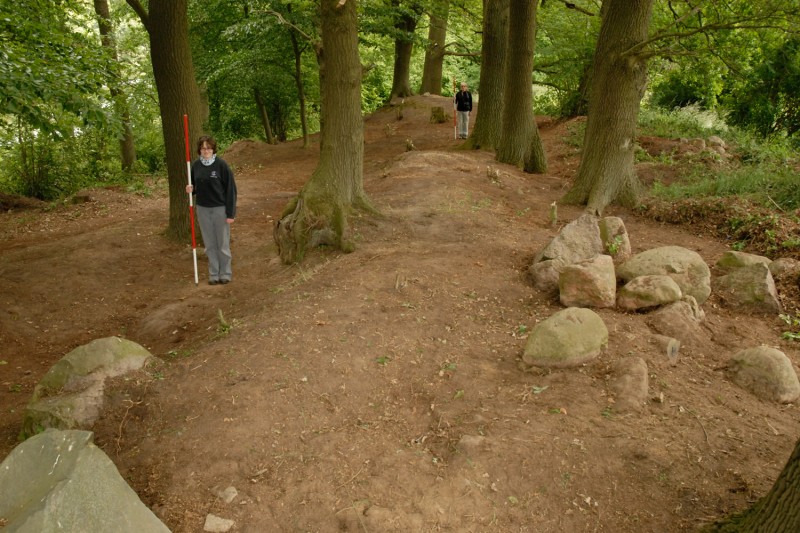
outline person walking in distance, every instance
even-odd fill
[[[469,119],[472,109],[472,98],[471,93],[468,91],[466,82],[462,82],[460,86],[460,91],[456,93],[457,127],[459,139],[466,139],[468,136],[469,124]]]
[[[191,185],[187,185],[186,192],[196,194],[196,212],[208,259],[209,285],[228,284],[232,278],[232,257],[230,247],[231,225],[234,221],[236,213],[237,191],[233,173],[227,163],[216,155],[217,145],[213,137],[202,136],[198,139],[197,150],[199,157],[191,166]]]

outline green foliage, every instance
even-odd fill
[[[685,70],[671,70],[653,86],[651,100],[658,106],[665,109],[683,108],[689,106],[696,106],[702,109],[713,109],[716,105],[719,93],[722,89],[719,72],[710,73],[708,68],[702,68],[699,64],[687,65]]]
[[[691,106],[667,112],[646,108],[640,113],[640,134],[671,138],[707,138],[711,135],[719,135],[725,138],[738,157],[723,165],[710,165],[706,162],[713,153],[703,154],[693,160],[684,161],[681,180],[667,187],[655,184],[653,191],[657,196],[674,200],[684,198],[713,197],[747,197],[759,204],[771,208],[777,205],[780,209],[789,210],[800,208],[800,190],[797,186],[796,155],[787,139],[775,137],[766,140],[744,130],[728,127],[713,111],[701,111],[697,107]]]
[[[0,54],[0,118],[4,127],[0,129],[0,191],[53,200],[94,184],[128,183],[132,178],[121,173],[118,139],[121,131],[121,120],[116,115],[106,87],[112,82],[111,59],[101,45],[91,4],[70,0],[55,2],[23,0],[20,9],[0,20],[0,38],[4,46]],[[143,29],[125,23],[117,42],[122,68],[114,79],[118,82],[120,76],[131,81],[124,86],[132,97],[134,135],[145,139],[139,150],[138,170],[154,171],[163,166],[163,149],[157,103],[154,94]],[[153,138],[152,147],[147,146],[148,134]]]
[[[281,141],[302,135],[294,51],[291,38],[295,37],[301,59],[301,78],[306,98],[309,127],[312,131],[317,128],[319,105],[318,68],[313,47],[318,38],[314,20],[317,8],[306,2],[294,3],[289,7],[266,1],[253,1],[246,7],[240,4],[218,0],[195,5],[190,14],[193,55],[198,76],[206,84],[210,113],[208,127],[224,144],[238,139],[255,137],[266,138],[253,90],[258,88],[264,102],[274,135]]]
[[[537,35],[534,80],[538,85],[536,93],[536,104],[537,112],[558,116],[573,116],[581,98],[580,90],[582,80],[588,74],[594,52],[600,21],[600,16],[591,16],[576,9],[567,9],[560,3],[546,3],[537,11]],[[582,10],[594,13],[599,11],[599,4],[581,1],[576,3]]]
[[[800,314],[791,315],[789,314],[780,314],[779,316],[783,322],[787,325],[789,329],[783,332],[782,337],[787,340],[800,341]]]
[[[752,129],[764,137],[778,133],[793,136],[800,130],[800,39],[793,36],[784,41],[773,45],[766,43],[760,63],[750,71],[742,84],[732,89],[725,97],[725,106],[730,112],[729,120],[733,124]]]
[[[693,138],[698,137],[705,138],[711,135],[725,135],[729,128],[722,118],[714,111],[703,110],[696,106],[688,106],[665,111],[656,107],[650,107],[645,104],[640,111],[638,126],[641,134],[669,138]]]
[[[5,10],[0,18],[0,113],[17,117],[38,130],[66,135],[71,133],[57,117],[65,112],[79,117],[84,124],[109,124],[111,119],[102,101],[95,96],[102,88],[109,71],[107,58],[91,34],[83,30],[89,23],[88,13],[78,1],[49,2],[44,0],[18,0],[12,9]]]

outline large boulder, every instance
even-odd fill
[[[544,292],[556,292],[559,288],[559,276],[565,267],[572,264],[591,260],[604,251],[604,246],[600,236],[600,230],[597,217],[586,214],[567,224],[537,255],[529,269],[535,287]]]
[[[708,335],[702,326],[705,317],[704,313],[693,297],[687,296],[680,301],[664,306],[648,315],[647,322],[650,327],[662,335],[676,339],[685,345],[695,347],[703,345],[707,340]]]
[[[62,431],[51,429],[33,437],[16,447],[0,465],[0,518],[5,531],[20,533],[32,533],[66,531],[79,532],[151,533],[169,532],[168,528],[147,508],[120,475],[112,461],[92,443],[92,433],[78,430]]]
[[[588,260],[604,252],[597,217],[585,214],[565,226],[560,232],[538,255],[535,262],[552,259],[559,259],[566,264],[570,264]]]
[[[32,398],[26,410],[21,437],[26,438],[47,428],[66,429],[90,429],[98,417],[103,403],[103,396],[106,380],[142,368],[152,356],[149,351],[137,343],[117,337],[109,337],[96,340],[75,349],[52,366],[35,388]]]
[[[725,305],[731,307],[758,313],[778,314],[783,310],[777,294],[775,283],[769,268],[765,263],[756,262],[745,266],[733,269],[730,273],[717,279],[715,285],[716,290]]]
[[[529,268],[529,272],[533,281],[534,287],[541,291],[548,293],[558,292],[558,285],[560,274],[567,264],[560,259],[549,259],[533,263]]]
[[[558,312],[537,325],[531,331],[523,355],[523,361],[528,365],[540,367],[570,367],[577,366],[596,357],[608,344],[608,331],[601,317],[589,309],[572,307]]]
[[[763,256],[736,251],[726,251],[718,261],[717,260],[716,266],[723,271],[728,271],[756,264],[764,264],[768,266],[773,261],[768,258]]]
[[[679,246],[666,246],[648,250],[635,255],[617,268],[617,276],[624,281],[627,282],[637,277],[647,275],[666,275],[672,278],[681,289],[683,294],[693,296],[701,306],[711,294],[711,282],[710,269],[700,255],[693,251]]]
[[[681,290],[677,283],[670,277],[665,275],[649,275],[636,277],[619,290],[617,297],[617,304],[619,308],[628,311],[632,311],[669,304],[680,300],[682,296]]]
[[[733,382],[764,400],[785,403],[790,403],[800,398],[800,382],[789,358],[782,352],[774,348],[763,346],[743,350],[735,354],[731,359],[728,365],[728,373]]]
[[[800,272],[800,261],[792,258],[779,258],[769,263],[769,269],[775,280],[780,279],[786,276],[792,276],[796,277]]]
[[[565,307],[590,307],[601,308],[614,306],[616,298],[616,280],[613,259],[607,255],[599,255],[591,260],[565,266],[561,272],[558,281],[560,301]]]

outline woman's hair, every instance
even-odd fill
[[[199,138],[197,144],[197,150],[198,156],[204,144],[208,144],[212,149],[215,155],[217,151],[217,144],[214,138],[210,136],[204,135]]]

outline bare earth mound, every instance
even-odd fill
[[[365,190],[384,216],[353,217],[352,232],[359,249],[349,256],[322,250],[297,267],[279,264],[271,237],[272,223],[315,168],[318,145],[237,143],[223,156],[236,168],[241,210],[234,226],[234,281],[226,286],[208,286],[201,257],[201,285],[193,286],[190,247],[170,244],[161,235],[168,214],[162,186],[149,198],[113,190],[92,191],[92,202],[50,210],[0,214],[0,343],[0,432],[3,456],[13,448],[29,393],[50,365],[74,347],[99,337],[119,334],[146,346],[164,362],[133,379],[118,381],[110,394],[112,407],[96,427],[97,440],[136,491],[173,531],[199,532],[208,513],[235,520],[235,531],[536,531],[679,532],[745,506],[768,490],[791,453],[800,428],[796,406],[764,403],[728,382],[722,370],[732,352],[745,347],[774,344],[798,364],[798,348],[782,338],[779,318],[740,316],[721,308],[713,296],[706,304],[706,340],[682,348],[675,367],[651,340],[644,315],[599,310],[610,332],[609,348],[598,359],[576,370],[525,372],[518,365],[529,329],[561,308],[553,297],[535,291],[525,273],[532,258],[558,231],[549,224],[549,205],[561,196],[577,165],[576,150],[562,143],[565,124],[541,123],[552,174],[537,177],[494,162],[491,154],[459,150],[450,124],[429,125],[430,105],[450,106],[449,98],[416,97],[406,101],[401,121],[393,108],[380,111],[366,120]],[[680,245],[696,251],[712,266],[727,246],[683,227],[663,225],[616,210],[625,221],[635,252],[661,245]],[[649,403],[639,413],[619,413],[609,383],[612,363],[630,354],[645,359],[649,370]],[[580,215],[579,208],[559,207],[562,225]],[[239,495],[228,505],[216,494],[232,485]],[[418,150],[405,152],[407,138]]]

